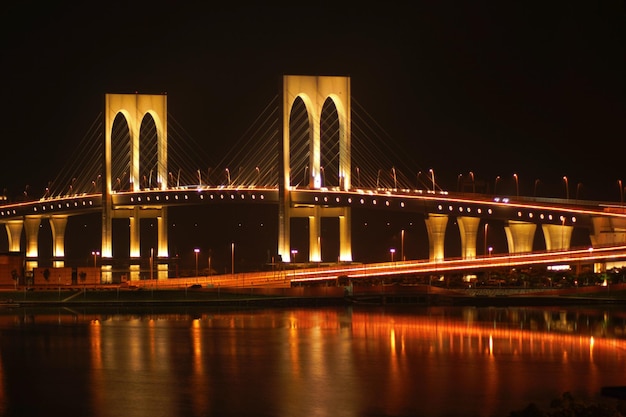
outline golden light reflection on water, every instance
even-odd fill
[[[128,417],[150,415],[204,416],[223,412],[245,414],[255,411],[278,417],[307,414],[360,415],[367,413],[382,415],[429,415],[444,410],[450,414],[469,408],[475,410],[474,415],[505,415],[541,395],[551,399],[571,386],[587,393],[597,392],[600,386],[614,384],[622,378],[621,371],[626,363],[623,316],[570,310],[445,308],[388,310],[373,308],[323,308],[170,314],[98,315],[38,315],[19,321],[18,326],[56,325],[52,331],[70,326],[86,326],[86,344],[76,338],[42,339],[38,343],[48,350],[80,355],[87,353],[90,406],[100,416],[123,414]],[[6,402],[6,385],[12,383],[12,375],[1,366],[0,402]],[[17,326],[15,322],[0,316],[0,330]],[[1,365],[9,359],[0,351]],[[454,392],[458,402],[450,401],[450,392]]]

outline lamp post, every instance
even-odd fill
[[[199,248],[195,248],[194,250],[195,256],[195,276],[198,277],[198,258],[200,250]]]
[[[513,175],[513,176],[515,180],[516,188],[516,196],[519,197],[519,183],[518,176],[515,172]]]
[[[471,178],[472,184],[472,192],[475,193],[475,179],[474,174],[471,170],[469,173],[469,174]]]
[[[403,228],[401,231],[401,261],[405,261],[404,249],[404,245],[405,231]]]
[[[94,263],[94,267],[97,267],[97,256],[101,255],[99,251],[92,251],[91,255],[92,253]]]
[[[151,248],[150,253],[150,266],[149,270],[150,274],[150,280],[154,279],[153,278],[154,259],[154,248]]]
[[[435,178],[434,170],[433,169],[429,169],[429,171],[431,174],[433,189],[433,193],[435,193],[435,189],[436,185]]]
[[[618,184],[620,193],[620,203],[623,203],[624,201],[624,189],[622,185],[622,179],[618,180]]]
[[[500,180],[500,176],[496,176],[494,184],[494,195],[497,194],[497,189],[498,181]]]
[[[561,242],[559,250],[564,250],[565,247],[564,242],[564,228],[566,219],[565,216],[561,216],[562,227],[561,230]]]
[[[534,185],[534,192],[533,196],[537,197],[537,189],[540,182],[540,180],[538,179],[536,179]]]
[[[296,261],[296,256],[298,252],[298,250],[297,249],[293,249],[291,250],[292,258],[292,262],[295,263]]]
[[[484,228],[484,255],[487,255],[487,245],[488,227],[488,223],[485,223]]]
[[[395,248],[390,248],[389,250],[391,258],[391,262],[394,262]]]
[[[231,274],[234,274],[234,257],[235,245],[233,241],[231,244]]]
[[[565,184],[566,194],[566,199],[569,200],[569,187],[568,180],[567,176],[563,176],[564,184]]]

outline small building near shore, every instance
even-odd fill
[[[11,287],[13,288],[18,285],[22,285],[24,281],[24,261],[23,254],[19,252],[5,252],[0,254],[0,287]]]

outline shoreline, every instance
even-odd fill
[[[158,306],[257,307],[280,307],[346,305],[373,306],[377,305],[454,306],[500,307],[513,306],[616,305],[626,304],[626,290],[621,288],[609,292],[603,289],[585,292],[562,290],[548,290],[529,292],[519,292],[512,288],[482,293],[420,285],[412,286],[332,287],[262,288],[258,287],[181,289],[123,289],[69,289],[61,287],[30,290],[0,290],[0,308],[15,308],[37,306],[65,307],[74,306],[91,306],[114,307],[141,306],[151,307]]]

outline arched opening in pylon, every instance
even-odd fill
[[[340,187],[340,146],[340,134],[338,113],[335,103],[331,98],[327,98],[322,108],[320,120],[320,171],[323,167],[322,182],[322,186],[327,188],[336,187]]]
[[[294,101],[290,114],[289,123],[289,136],[290,186],[307,188],[309,186],[311,174],[310,170],[311,146],[311,127],[309,121],[309,116],[304,101],[298,96]]]
[[[140,189],[148,189],[161,188],[157,177],[158,173],[158,136],[155,122],[152,116],[148,112],[143,119],[140,127],[139,138],[139,185]]]
[[[126,118],[121,112],[116,115],[112,126],[111,137],[111,153],[112,157],[111,164],[111,188],[113,192],[127,191],[130,189],[131,163],[131,144],[130,129]]]

